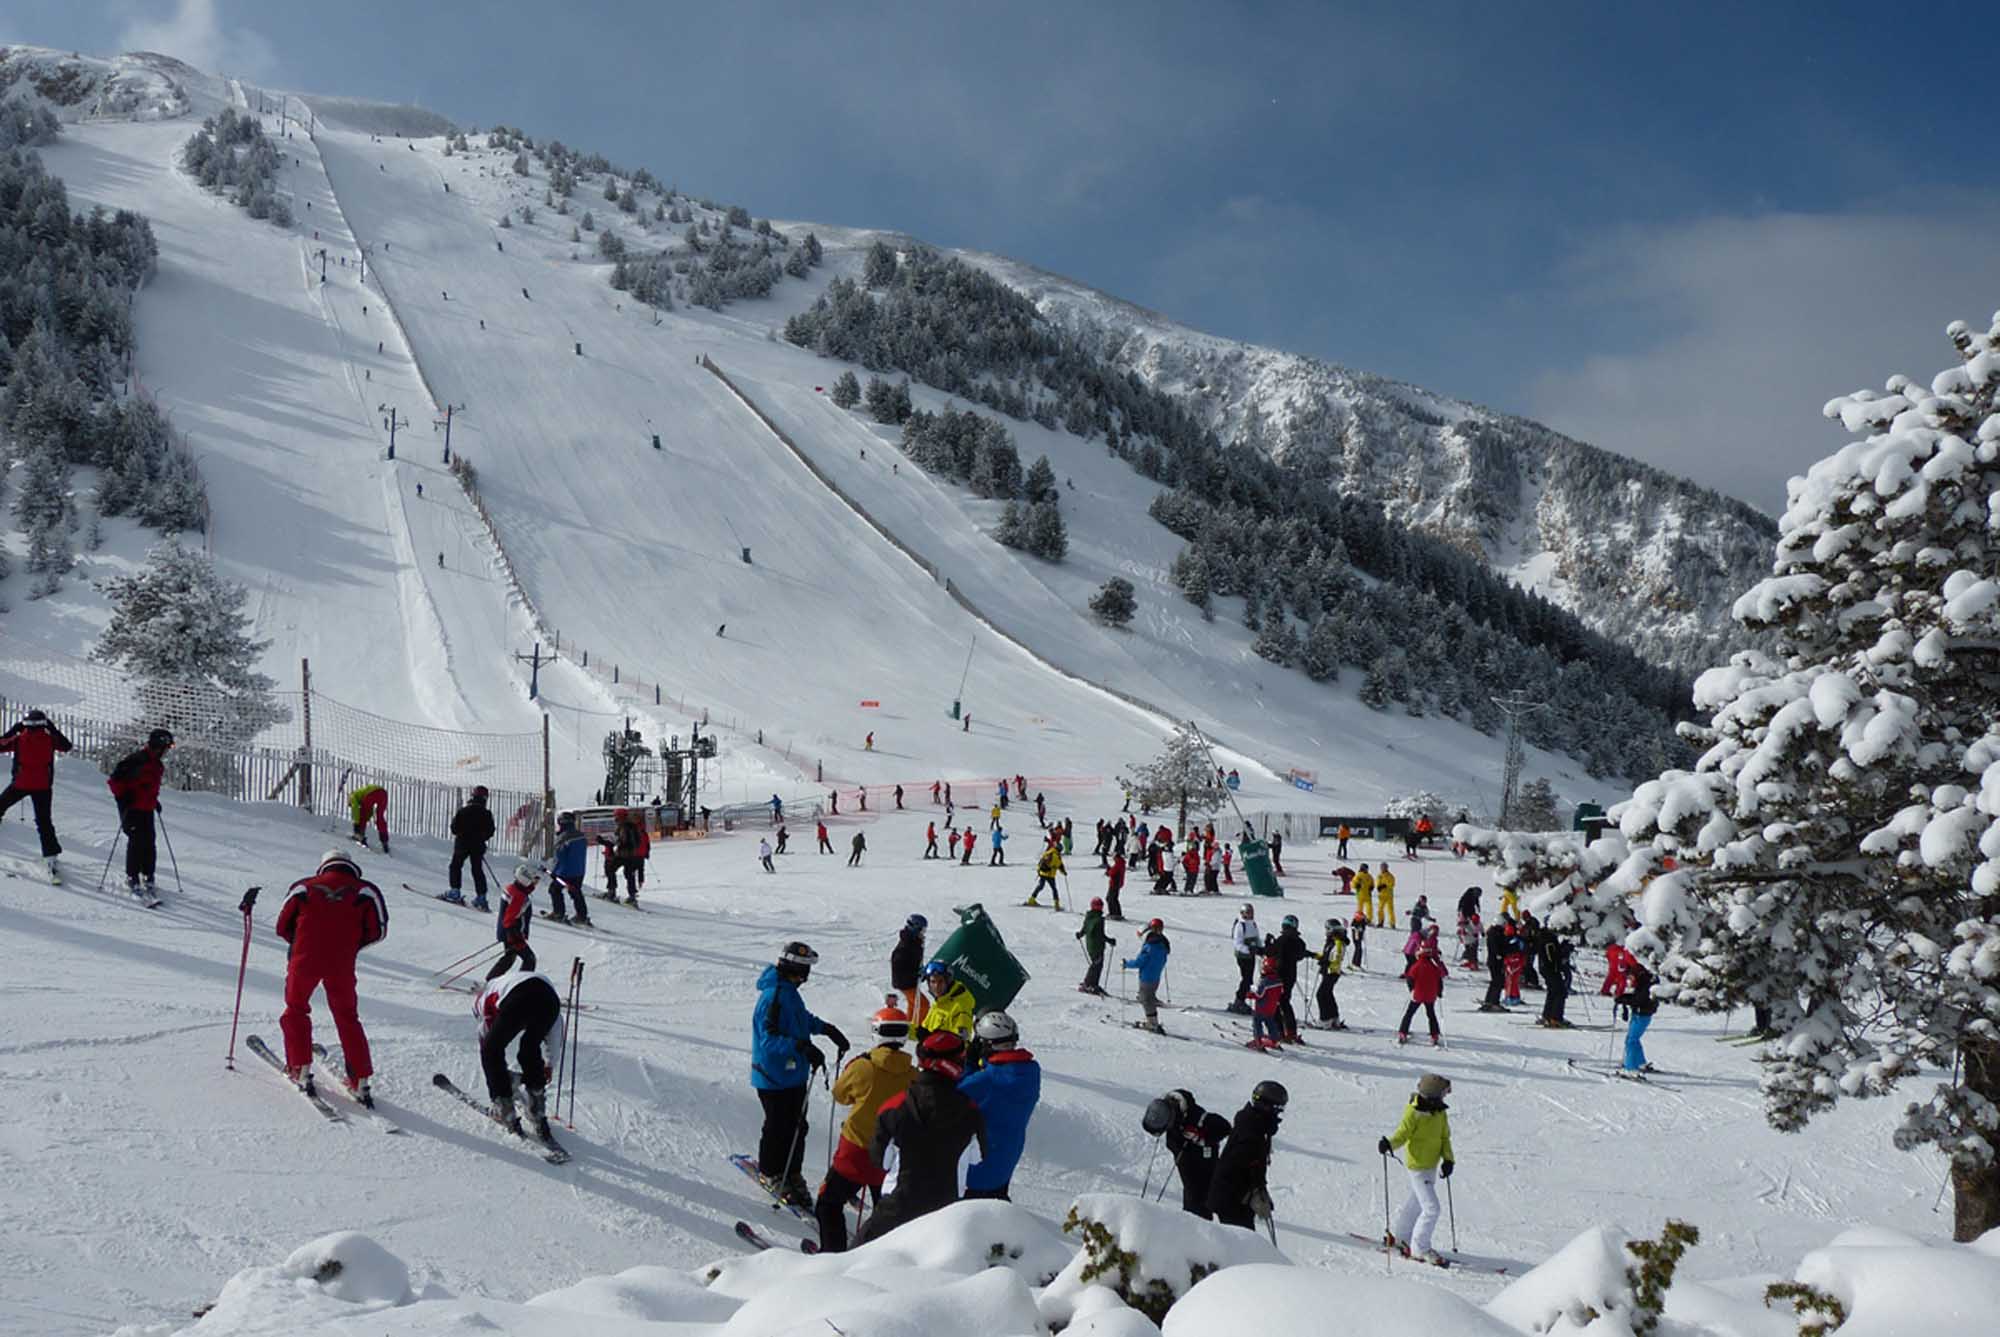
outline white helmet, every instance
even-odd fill
[[[342,867],[359,879],[361,870],[353,858],[342,850],[334,849],[326,852],[322,857],[317,872],[323,873],[334,867]]]
[[[1000,1010],[994,1010],[982,1014],[975,1020],[973,1031],[975,1038],[994,1048],[1008,1047],[1017,1043],[1019,1036],[1018,1026],[1008,1014]]]
[[[528,861],[522,861],[517,867],[514,874],[514,881],[517,885],[528,886],[537,885],[541,879],[543,871],[539,864]]]

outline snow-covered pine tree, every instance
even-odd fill
[[[1088,605],[1092,613],[1106,625],[1120,628],[1128,625],[1136,611],[1135,589],[1131,582],[1121,577],[1114,577],[1107,580],[1090,600]]]
[[[872,289],[882,287],[895,281],[898,274],[899,264],[896,252],[884,242],[878,240],[870,246],[864,261],[863,282],[865,286]]]
[[[1026,472],[1024,486],[1026,499],[1032,503],[1058,499],[1059,492],[1053,468],[1046,454],[1042,454]]]
[[[1385,814],[1392,818],[1406,819],[1413,822],[1420,817],[1430,816],[1434,824],[1442,824],[1447,811],[1447,804],[1444,798],[1432,791],[1421,790],[1412,794],[1393,797],[1384,807]]]
[[[1947,331],[1963,359],[1923,386],[1904,377],[1829,402],[1825,412],[1860,438],[1793,480],[1771,576],[1735,603],[1738,621],[1773,638],[1774,652],[1744,651],[1698,678],[1694,694],[1709,723],[1693,732],[1706,749],[1692,772],[1669,771],[1641,786],[1612,816],[1647,859],[1679,861],[1646,891],[1646,926],[1672,943],[1665,971],[1680,1001],[1707,1010],[1763,1004],[1779,1037],[1762,1056],[1767,1119],[1780,1130],[1795,1130],[1845,1097],[1885,1096],[1906,1079],[1938,1078],[1927,1099],[1909,1105],[1895,1139],[1903,1150],[1932,1144],[1951,1157],[1955,1237],[1964,1242],[2000,1225],[2000,537],[2000,314],[1985,333],[1954,323]]]
[[[1027,527],[1019,503],[1010,497],[1006,502],[994,532],[994,538],[1003,545],[1013,548],[1025,548],[1027,544]]]
[[[860,400],[861,392],[859,382],[852,370],[845,370],[836,380],[831,391],[832,402],[839,408],[850,409]]]
[[[1264,617],[1263,626],[1253,643],[1254,653],[1275,664],[1288,665],[1297,659],[1299,649],[1297,635],[1280,609],[1274,609]]]
[[[1519,830],[1531,832],[1544,832],[1560,830],[1562,826],[1560,803],[1551,783],[1547,778],[1538,776],[1525,783],[1516,797],[1512,815],[1514,826]]]
[[[1163,751],[1150,761],[1133,766],[1118,778],[1121,786],[1146,809],[1176,809],[1180,829],[1186,829],[1190,812],[1205,816],[1213,814],[1229,801],[1228,792],[1217,776],[1207,748],[1193,726],[1184,722],[1167,738]]]
[[[1337,627],[1332,616],[1321,616],[1312,622],[1301,650],[1300,666],[1312,680],[1322,682],[1337,680],[1339,670],[1340,650]]]
[[[1066,556],[1068,543],[1066,529],[1058,504],[1052,497],[1035,503],[1029,508],[1025,522],[1025,541],[1022,546],[1030,553],[1047,561],[1060,562]]]
[[[1378,658],[1368,663],[1359,698],[1362,703],[1376,710],[1385,709],[1392,699],[1388,677],[1383,659]]]

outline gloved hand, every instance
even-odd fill
[[[1273,1216],[1274,1206],[1271,1198],[1265,1189],[1260,1188],[1252,1191],[1246,1202],[1255,1218],[1269,1218]]]
[[[1391,1153],[1393,1149],[1392,1144],[1386,1136],[1378,1139],[1378,1153],[1385,1156]]]
[[[816,1045],[807,1044],[805,1048],[810,1071],[817,1072],[825,1068],[826,1060],[824,1054]]]
[[[845,1036],[837,1027],[827,1022],[824,1026],[824,1033],[834,1044],[838,1052],[844,1054],[850,1049],[850,1044]]]
[[[1447,1159],[1442,1161],[1440,1169],[1441,1176],[1446,1179],[1450,1178],[1453,1172],[1455,1165],[1454,1161]]]

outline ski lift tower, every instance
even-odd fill
[[[660,749],[660,760],[664,770],[665,780],[662,793],[666,806],[676,810],[668,822],[673,826],[691,826],[699,811],[699,770],[701,761],[717,756],[717,742],[713,735],[701,736],[697,725],[692,727],[688,743],[684,747],[676,735],[671,735]]]
[[[1523,724],[1526,718],[1546,708],[1545,704],[1527,693],[1516,692],[1490,698],[1507,719],[1507,735],[1498,826],[1502,829],[1510,829],[1525,759]]]

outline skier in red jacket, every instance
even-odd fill
[[[113,769],[107,783],[117,805],[121,830],[127,841],[126,871],[128,892],[150,900],[157,897],[155,815],[160,809],[159,796],[164,774],[164,756],[175,744],[174,734],[165,728],[153,728],[144,747],[123,758]]]
[[[1436,940],[1433,935],[1422,946],[1404,974],[1411,996],[1398,1030],[1397,1040],[1398,1044],[1407,1043],[1410,1025],[1419,1006],[1424,1010],[1429,1026],[1431,1041],[1434,1046],[1441,1045],[1441,1033],[1435,1006],[1441,995],[1447,973]]]
[[[487,979],[493,980],[515,969],[518,960],[521,971],[535,972],[537,959],[528,942],[528,933],[534,918],[533,896],[543,873],[537,864],[524,861],[517,866],[512,880],[503,890],[503,898],[496,928],[496,938],[505,949],[488,972]]]
[[[364,879],[357,864],[345,853],[330,851],[323,858],[315,875],[293,883],[276,923],[276,933],[289,944],[281,1028],[288,1075],[298,1084],[311,1089],[312,1031],[310,1004],[314,990],[323,985],[338,1036],[350,1093],[361,1104],[372,1107],[372,1064],[367,1038],[357,1013],[355,964],[359,951],[387,936],[387,905],[379,888]]]
[[[0,820],[20,799],[30,800],[43,856],[52,880],[59,875],[56,860],[61,851],[51,817],[51,795],[55,754],[72,751],[72,744],[40,709],[31,709],[24,718],[0,735],[0,752],[14,753],[10,782],[0,796]]]

